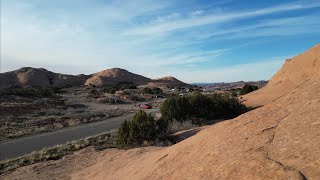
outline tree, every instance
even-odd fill
[[[167,120],[172,120],[174,119],[178,121],[182,121],[186,119],[190,113],[190,105],[189,100],[185,97],[176,97],[172,96],[172,97],[167,98],[163,103],[160,108],[160,112],[161,112],[163,118]]]
[[[171,97],[167,98],[161,106],[160,109],[163,118],[170,121],[174,119],[181,122],[185,121],[188,118],[207,119],[228,118],[232,118],[237,116],[246,111],[246,107],[242,104],[241,104],[237,98],[230,98],[230,94],[221,94],[205,95],[196,92],[189,96],[179,97]]]
[[[254,85],[246,84],[245,84],[240,91],[240,94],[243,95],[247,94],[254,91],[258,89],[258,87]]]
[[[168,125],[168,121],[163,120],[161,119],[157,121],[155,121],[154,117],[151,115],[141,110],[136,113],[132,119],[132,121],[124,121],[121,125],[118,131],[116,143],[121,146],[132,145],[139,145],[143,143],[144,141],[151,142],[164,138],[167,134]]]
[[[150,114],[148,115],[145,111],[139,110],[134,116],[131,122],[130,129],[130,138],[129,138],[131,142],[129,143],[137,144],[141,144],[144,140],[148,141],[153,140],[156,136],[156,126],[155,121],[152,115]]]
[[[146,87],[146,88],[143,89],[143,93],[149,94],[153,94],[153,92],[151,88]]]
[[[124,145],[129,143],[130,139],[130,122],[129,124],[127,120],[125,120],[121,125],[119,129],[118,130],[117,138],[116,143],[120,145]]]

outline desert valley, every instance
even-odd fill
[[[130,0],[89,1],[73,0],[63,1],[41,0],[0,0],[0,180],[49,180],[53,179],[92,180],[203,180],[320,180],[320,1],[316,0],[257,1],[247,0],[184,1]]]
[[[56,160],[50,160],[12,169],[1,175],[1,179],[49,179],[53,177],[60,179],[70,178],[76,179],[214,179],[317,179],[320,175],[320,136],[319,132],[320,122],[319,116],[320,102],[320,45],[318,44],[305,52],[286,61],[280,70],[274,75],[266,86],[245,95],[237,95],[243,104],[254,109],[233,119],[209,125],[196,127],[180,132],[177,136],[187,136],[180,142],[168,145],[145,145],[139,148],[117,149],[112,145],[106,146],[98,150],[90,145]],[[26,88],[30,86],[48,87],[53,84],[64,86],[56,96],[62,96],[57,99],[52,97],[31,99],[17,95],[3,95],[1,104],[2,124],[2,138],[5,144],[9,137],[6,132],[14,133],[13,129],[5,129],[4,121],[8,127],[18,129],[22,134],[14,135],[18,137],[29,134],[39,134],[32,129],[34,124],[44,124],[54,126],[61,122],[59,129],[68,126],[76,126],[82,123],[89,124],[96,121],[109,121],[104,119],[136,111],[139,108],[134,106],[134,102],[140,102],[129,96],[134,95],[138,99],[160,105],[166,97],[178,86],[180,90],[186,88],[201,91],[197,87],[186,84],[173,78],[164,78],[153,80],[118,69],[107,70],[88,76],[84,75],[74,76],[56,74],[43,69],[24,68],[16,71],[1,74],[1,87],[22,86]],[[138,86],[123,90],[117,89],[114,95],[106,92],[99,87],[106,87],[115,86],[119,84]],[[155,93],[147,93],[146,88],[152,89],[157,87],[162,91]],[[48,120],[48,116],[54,119],[52,125]],[[10,126],[10,120],[14,120],[15,126]],[[95,118],[84,117],[84,113]],[[105,97],[113,100],[102,101]],[[50,131],[57,130],[52,126]],[[94,95],[90,94],[94,89]],[[100,103],[101,107],[95,106]],[[106,110],[108,105],[110,110]],[[24,127],[20,127],[21,122]]]

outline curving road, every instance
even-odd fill
[[[128,114],[123,116],[111,118],[107,120],[94,123],[86,124],[59,130],[32,136],[24,137],[17,139],[0,143],[0,160],[4,160],[13,158],[21,156],[30,153],[34,151],[41,150],[44,148],[49,147],[56,145],[61,144],[99,134],[119,128],[122,122],[126,119],[128,120],[132,118],[134,114],[133,114]],[[145,112],[154,114],[160,111],[158,109],[150,109]]]

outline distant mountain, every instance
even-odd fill
[[[47,86],[54,86],[61,87],[69,85],[72,86],[78,86],[89,85],[100,86],[116,84],[120,82],[131,82],[137,85],[167,86],[185,86],[189,85],[172,77],[166,77],[158,79],[153,80],[144,76],[132,73],[124,69],[118,68],[114,68],[103,70],[103,71],[88,75],[71,75],[63,74],[52,72],[42,68],[25,67],[14,71],[0,73],[0,89],[6,88],[17,85],[25,87],[36,86],[46,87]]]
[[[247,81],[249,82],[242,81],[226,83],[225,82],[215,83],[192,83],[192,85],[196,85],[203,88],[204,89],[211,91],[218,90],[227,90],[241,88],[246,84],[249,84],[257,86],[260,88],[265,86],[268,82],[269,81],[261,80],[259,81]]]

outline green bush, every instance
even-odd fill
[[[90,95],[97,95],[98,93],[99,92],[95,89],[91,89],[89,92]]]
[[[120,82],[115,86],[118,87],[119,90],[130,89],[137,89],[137,86],[132,82],[120,81],[122,82]]]
[[[247,94],[254,91],[258,89],[258,86],[247,84],[245,84],[240,91],[240,94],[243,95]]]
[[[147,87],[143,89],[143,93],[150,94],[163,94],[163,93],[162,89],[155,87],[157,88],[149,88]]]
[[[53,87],[41,87],[37,86],[31,87],[24,87],[26,88],[19,86],[14,86],[4,90],[5,91],[1,94],[8,95],[13,95],[25,97],[51,97],[58,93],[62,93],[63,92],[61,88]]]
[[[157,88],[153,88],[152,90],[153,94],[163,94],[163,90],[159,88],[155,87]]]
[[[245,112],[246,108],[243,104],[240,103],[238,99],[229,97],[229,94],[222,94],[204,95],[200,93],[194,93],[190,96],[178,97],[171,97],[167,98],[161,106],[160,109],[163,118],[169,121],[174,119],[181,122],[191,118],[192,119],[196,118],[197,119],[207,119],[228,118],[232,118],[237,116]],[[199,123],[198,121],[194,123]]]
[[[169,120],[175,119],[179,121],[182,121],[186,119],[190,113],[191,106],[189,101],[187,97],[171,96],[164,101],[160,108],[160,111],[164,119]]]
[[[119,90],[119,88],[115,86],[107,86],[103,88],[103,92],[113,94],[117,91]]]
[[[138,87],[132,82],[128,82],[122,81],[124,82],[120,82],[115,85],[108,85],[104,87],[103,88],[103,92],[113,94],[117,91],[121,90],[130,89],[135,89]]]
[[[116,143],[119,145],[125,145],[130,144],[131,139],[130,138],[130,124],[126,119],[121,125],[119,129],[118,128]]]
[[[149,94],[153,94],[153,93],[152,89],[147,87],[148,88],[144,88],[143,91],[143,93]]]
[[[132,120],[133,121],[125,121],[123,122],[118,130],[117,138],[116,143],[121,146],[132,145],[140,145],[146,141],[149,142],[153,142],[166,136],[167,134],[168,125],[167,121],[161,119],[157,121],[156,122],[154,118],[152,115],[140,110],[134,116]]]
[[[121,94],[125,95],[129,95],[131,94],[127,91],[123,91],[123,93]]]

